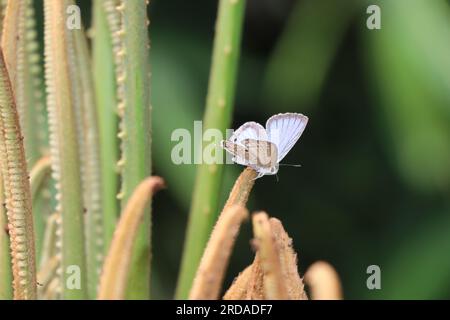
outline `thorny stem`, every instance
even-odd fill
[[[58,232],[60,236],[58,243],[61,251],[61,268],[59,272],[62,277],[61,282],[65,284],[69,275],[66,271],[72,266],[78,266],[80,273],[81,289],[73,290],[64,284],[62,293],[64,299],[82,299],[87,298],[87,282],[83,210],[82,183],[81,178],[79,150],[76,118],[77,112],[73,88],[74,84],[72,71],[73,61],[68,60],[69,50],[73,43],[69,44],[73,40],[71,32],[66,26],[66,20],[61,18],[65,16],[67,6],[71,3],[67,0],[45,0],[44,4],[45,20],[45,62],[47,90],[47,105],[49,117],[51,154],[52,162],[52,174],[55,181],[57,193],[56,198],[58,204],[56,210],[61,213],[61,221]]]
[[[29,169],[43,156],[48,153],[48,134],[45,110],[43,100],[45,95],[43,91],[41,59],[37,37],[35,15],[32,0],[2,0],[4,4],[9,3],[3,11],[5,15],[4,19],[2,37],[1,41],[8,73],[11,81],[23,136],[26,158]],[[50,205],[49,199],[43,196],[33,202],[35,238],[36,242],[35,246],[38,254],[40,250],[46,210]]]
[[[129,200],[122,214],[115,232],[111,245],[110,250],[105,260],[99,290],[98,299],[107,300],[120,300],[125,298],[126,289],[129,276],[133,247],[140,225],[143,221],[143,217],[146,211],[145,209],[148,205],[153,194],[158,190],[164,186],[164,181],[158,177],[149,177],[138,186]]]
[[[116,196],[118,191],[119,177],[117,171],[116,164],[118,160],[118,138],[117,136],[118,126],[116,88],[114,56],[112,46],[114,35],[108,27],[106,10],[104,7],[107,1],[103,0],[94,0],[94,24],[93,57],[94,78],[96,91],[96,99],[97,111],[99,123],[101,162],[101,176],[103,223],[104,245],[104,252],[107,253],[112,238],[119,214],[119,208]]]
[[[0,159],[8,221],[12,259],[14,299],[36,299],[36,273],[34,239],[33,218],[31,208],[31,195],[22,136],[11,84],[9,78],[3,54],[0,49]]]
[[[118,86],[119,102],[118,111],[120,119],[121,158],[117,164],[121,174],[121,189],[118,195],[123,211],[133,191],[143,179],[151,175],[151,116],[150,93],[149,42],[147,8],[148,0],[120,0],[117,9],[120,19],[120,30],[117,34],[120,49],[117,53],[116,59],[121,61],[117,80]],[[136,239],[132,260],[127,299],[148,299],[150,295],[150,268],[151,236],[151,206],[149,206],[145,214]]]
[[[44,96],[42,92],[42,70],[40,63],[39,45],[37,39],[35,16],[32,0],[9,0],[6,8],[5,15],[4,28],[1,41],[5,59],[13,90],[18,111],[20,123],[23,132],[25,149],[27,162],[29,166],[34,165],[37,160],[43,156],[46,151],[47,147],[46,139],[47,135],[46,123],[43,100]]]
[[[223,211],[214,228],[202,258],[188,299],[197,300],[215,300],[219,298],[220,291],[228,262],[241,224],[244,219],[248,217],[248,212],[243,206],[229,206]]]
[[[83,28],[79,30],[71,30],[69,37],[73,35],[73,41],[67,41],[69,52],[68,60],[70,61],[70,72],[73,82],[73,93],[75,108],[78,112],[77,115],[78,135],[82,169],[82,184],[84,205],[86,210],[85,221],[86,243],[88,282],[89,297],[93,298],[96,297],[99,276],[101,269],[104,254],[103,227],[103,217],[101,205],[101,170],[99,145],[98,118],[95,102],[94,86],[91,69],[90,55],[87,40]],[[69,4],[74,3],[69,0]]]

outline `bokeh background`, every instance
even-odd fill
[[[324,259],[333,264],[341,276],[346,299],[450,298],[450,2],[443,0],[397,0],[375,1],[349,0],[247,0],[247,6],[234,116],[233,129],[247,121],[265,122],[273,113],[300,112],[309,116],[310,122],[300,141],[284,160],[288,163],[302,163],[302,168],[281,167],[278,183],[275,177],[265,177],[257,181],[249,203],[249,210],[263,210],[282,220],[299,254],[299,265],[302,272],[314,261]],[[167,180],[169,188],[154,200],[153,237],[153,298],[173,298],[179,268],[196,168],[192,165],[174,166],[169,154],[175,143],[169,138],[175,128],[193,129],[193,120],[201,120],[205,104],[217,5],[217,1],[152,0],[150,7],[151,27],[152,98],[154,111],[153,138],[154,172]],[[243,227],[231,260],[225,286],[254,259],[250,245],[251,226],[248,222]],[[366,9],[372,3],[381,7],[381,30],[368,30]],[[381,267],[381,290],[367,290],[367,267],[373,264]],[[242,167],[228,164],[222,189],[223,203]],[[83,13],[89,16],[89,1],[81,1]]]

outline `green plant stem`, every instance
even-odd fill
[[[31,207],[31,194],[25,157],[25,152],[17,110],[14,99],[12,85],[10,81],[2,51],[0,49],[0,165],[2,174],[6,207],[7,211],[11,250],[12,254],[12,268],[15,299],[36,299],[36,274],[33,219]]]
[[[49,156],[46,156],[37,161],[30,172],[30,181],[32,200],[33,213],[35,233],[36,233],[35,241],[37,264],[39,264],[41,255],[42,244],[45,234],[46,218],[47,220],[50,210],[50,200],[47,193],[51,174],[51,160]]]
[[[1,40],[8,72],[10,76],[13,89],[21,127],[24,137],[24,142],[27,162],[28,166],[34,165],[36,161],[42,157],[46,147],[46,138],[47,134],[45,118],[43,114],[44,109],[42,87],[42,73],[40,62],[39,45],[37,39],[36,25],[33,4],[31,0],[18,0],[14,1],[10,1],[5,12],[4,32]]]
[[[109,30],[105,10],[103,6],[105,0],[94,0],[94,23],[95,33],[93,43],[93,53],[94,83],[96,89],[97,107],[99,118],[100,147],[101,157],[101,176],[102,198],[104,247],[105,253],[107,253],[114,231],[119,213],[118,202],[116,198],[118,190],[118,174],[116,168],[116,164],[118,160],[118,119],[116,111],[117,106],[114,61],[111,36]]]
[[[56,1],[45,0],[44,4],[45,12],[45,54],[46,80],[48,93],[47,106],[49,115],[51,155],[53,176],[56,182],[57,196],[57,211],[61,213],[62,222],[60,228],[62,246],[61,251],[62,294],[64,299],[87,299],[87,281],[83,210],[83,202],[78,139],[77,130],[75,103],[73,93],[73,75],[70,67],[73,62],[69,61],[69,41],[73,41],[69,30],[66,26],[66,20],[60,18],[66,16],[66,9],[69,3],[67,0]],[[81,288],[65,286],[71,274],[66,272],[73,266],[79,267]]]
[[[224,133],[230,124],[234,101],[241,38],[245,7],[245,0],[221,0],[219,5],[213,54],[204,124],[204,130],[211,128],[219,129]],[[186,299],[192,284],[193,279],[213,225],[218,213],[220,189],[223,173],[223,166],[202,164],[198,168],[194,190],[181,268],[176,295],[177,299]]]
[[[3,27],[4,31],[1,40],[8,72],[10,77],[17,107],[23,137],[28,168],[32,167],[46,152],[48,143],[47,136],[45,109],[43,101],[44,95],[42,88],[42,68],[40,62],[39,44],[37,40],[36,24],[32,0],[11,0],[6,8]],[[49,199],[40,196],[33,204],[36,249],[39,254],[43,235],[45,213],[49,205]]]
[[[103,217],[101,205],[101,171],[99,141],[98,119],[95,101],[94,85],[92,73],[92,67],[88,45],[83,28],[79,30],[72,30],[73,42],[68,40],[69,54],[69,59],[73,59],[70,70],[74,80],[77,84],[74,87],[75,109],[77,110],[78,134],[82,168],[83,201],[86,210],[85,221],[88,280],[89,297],[94,299],[97,295],[98,282],[104,255],[103,228]],[[68,4],[73,4],[73,1],[69,1]]]
[[[147,5],[145,0],[134,1],[122,0],[117,8],[121,16],[121,32],[114,35],[121,37],[121,50],[117,52],[116,61],[121,60],[123,65],[119,68],[118,88],[121,99],[118,112],[121,118],[119,135],[121,139],[121,158],[118,164],[121,174],[121,189],[118,196],[123,211],[134,189],[147,177],[151,175],[151,122],[150,89],[149,51]],[[140,226],[133,252],[130,275],[127,292],[127,299],[148,299],[150,295],[150,266],[151,236],[151,214],[149,206],[143,217],[143,221]]]

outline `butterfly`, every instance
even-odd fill
[[[303,133],[308,122],[308,117],[298,113],[286,113],[273,116],[266,121],[266,128],[255,122],[248,122],[244,124],[235,131],[229,139],[221,142],[221,146],[233,156],[232,161],[238,164],[248,166],[254,169],[258,174],[257,179],[265,175],[274,175],[278,172],[281,161],[293,147]]]

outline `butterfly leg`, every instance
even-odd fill
[[[263,175],[264,177],[264,173],[258,172],[257,178],[256,176],[253,180],[253,181],[258,179],[262,177]]]

